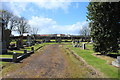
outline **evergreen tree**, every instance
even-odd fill
[[[95,48],[93,48],[95,52],[99,52],[103,54],[105,54],[109,52],[118,52],[118,50],[119,46],[118,41],[120,38],[120,2],[90,2],[87,8],[88,9],[88,13],[87,17],[90,22],[89,26],[91,30],[91,37],[93,38],[94,44],[93,43],[94,47]]]

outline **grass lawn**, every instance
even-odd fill
[[[81,57],[90,65],[97,69],[99,71],[103,73],[104,73],[104,75],[110,78],[118,78],[118,68],[114,67],[111,65],[107,64],[107,61],[96,57],[92,55],[94,52],[92,49],[92,44],[89,44],[85,46],[89,49],[84,50],[79,48],[72,47],[72,45],[66,45],[66,47],[68,47]]]
[[[0,55],[0,58],[12,58],[14,56],[10,55]]]

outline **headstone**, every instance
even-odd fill
[[[91,43],[93,43],[93,39],[91,37]]]
[[[74,46],[75,41],[73,39],[72,42],[73,48]]]
[[[20,49],[21,45],[20,47],[21,43],[19,39],[18,41],[17,39],[16,44],[17,49]]]
[[[13,54],[13,62],[17,62],[17,53],[15,51]]]
[[[85,47],[85,43],[82,43],[82,49],[83,49],[87,48]]]
[[[72,43],[73,47],[80,47],[79,42],[79,40],[73,40]]]
[[[26,43],[27,47],[33,46],[32,45],[32,41],[31,36],[27,35],[27,42]]]
[[[6,44],[6,45],[8,49],[11,41],[12,41],[10,37],[11,33],[12,32],[8,29],[7,28],[4,32]]]
[[[5,24],[4,20],[0,18],[0,54],[8,53],[7,52],[7,48],[5,38],[7,37],[3,34],[5,34],[4,24]]]
[[[59,43],[61,43],[61,38],[58,38],[57,41]]]
[[[50,42],[50,39],[49,38],[45,38],[45,43],[48,42]]]
[[[27,50],[24,50],[24,54],[27,54]]]
[[[117,56],[117,59],[114,61],[112,61],[112,65],[113,65],[120,68],[120,56]]]
[[[34,47],[32,47],[31,50],[34,54]]]

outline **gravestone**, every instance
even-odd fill
[[[16,42],[16,45],[17,49],[20,49],[22,46],[21,40],[18,39]]]
[[[79,42],[79,40],[73,40],[72,43],[73,47],[80,47]]]
[[[15,51],[13,54],[13,60],[12,61],[16,63],[17,61],[17,53]]]
[[[91,37],[91,43],[93,43],[93,39]]]
[[[48,42],[50,42],[50,39],[49,38],[45,38],[45,43]]]
[[[5,24],[4,20],[0,18],[0,54],[8,53],[7,52],[7,48],[5,38],[7,37],[3,34],[5,34],[4,24]]]
[[[35,36],[32,36],[32,46],[33,44],[34,46],[36,41]]]
[[[31,36],[27,35],[27,42],[26,43],[27,47],[33,46],[32,45],[32,41]]]
[[[120,68],[120,56],[117,56],[117,59],[114,61],[112,61],[112,65],[113,65]]]
[[[12,32],[8,29],[7,28],[4,32],[6,44],[6,45],[8,49],[11,41],[12,41],[10,37],[11,33]]]
[[[85,47],[85,43],[82,43],[82,49],[83,49],[87,48]]]
[[[57,41],[59,43],[61,43],[61,38],[58,38]]]

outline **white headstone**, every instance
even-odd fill
[[[82,48],[85,49],[85,43],[82,43]]]
[[[117,56],[117,59],[114,61],[112,61],[112,65],[117,66],[115,67],[120,67],[120,56]]]

